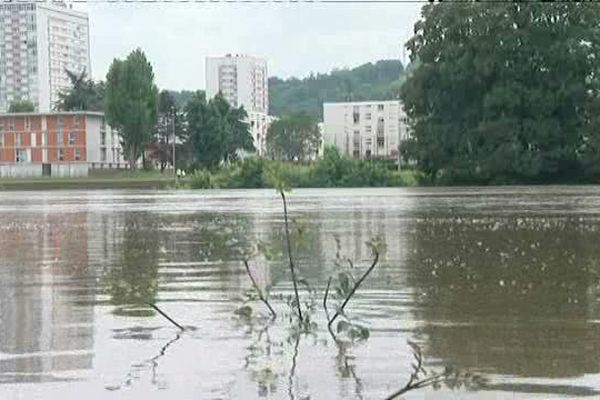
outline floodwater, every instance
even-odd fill
[[[515,187],[505,188],[296,190],[288,195],[294,256],[299,273],[314,291],[301,287],[302,304],[313,303],[311,318],[318,325],[308,334],[297,335],[288,319],[292,312],[285,300],[292,292],[284,247],[282,201],[273,190],[209,191],[73,191],[0,193],[0,399],[383,399],[403,386],[411,373],[412,355],[408,340],[419,344],[427,370],[434,373],[450,366],[486,377],[485,386],[427,388],[407,393],[406,399],[506,399],[600,397],[600,187]],[[346,309],[346,315],[369,329],[368,340],[336,344],[328,333],[321,301],[328,277],[349,269],[349,263],[335,260],[351,258],[356,279],[370,265],[372,256],[365,242],[379,236],[388,249]],[[269,323],[267,309],[258,301],[245,302],[244,294],[253,289],[241,261],[247,257],[259,286],[268,288],[279,318]],[[154,303],[187,329],[182,332],[145,304]],[[253,318],[245,318],[234,311],[251,305]],[[328,306],[335,309],[334,289]]]

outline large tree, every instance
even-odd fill
[[[141,49],[136,49],[123,60],[115,59],[111,65],[106,79],[106,115],[108,123],[117,130],[121,138],[124,153],[130,164],[130,168],[134,169],[147,144],[151,141],[157,120],[158,110],[158,90],[154,82],[154,75],[152,67]]]
[[[12,113],[27,112],[33,112],[35,108],[32,102],[28,100],[17,100],[19,101],[14,101],[10,103],[9,107],[8,112]]]
[[[188,103],[185,110],[186,122],[188,133],[188,140],[192,147],[194,160],[197,164],[207,167],[213,167],[223,161],[235,159],[239,150],[254,151],[253,140],[249,130],[249,126],[246,121],[247,115],[243,108],[234,108],[219,94],[208,102],[203,92],[197,92]]]
[[[273,122],[269,128],[267,136],[267,150],[270,157],[281,160],[305,160],[317,154],[320,142],[320,134],[317,125],[307,114],[302,113],[286,116]]]
[[[105,86],[102,81],[96,82],[88,78],[85,70],[80,73],[76,73],[69,70],[65,70],[70,82],[70,88],[59,93],[59,100],[56,108],[61,111],[104,111],[104,104]]]
[[[418,66],[412,71],[403,88],[402,95],[408,115],[412,122],[415,156],[421,168],[435,177],[445,177],[454,181],[544,181],[564,179],[581,174],[581,149],[586,140],[586,127],[590,124],[589,111],[591,94],[598,93],[598,86],[591,77],[597,76],[600,8],[583,3],[453,2],[424,5],[421,19],[415,24],[415,35],[407,44],[412,61],[418,61]]]

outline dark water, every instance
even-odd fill
[[[283,251],[281,202],[273,191],[154,192],[137,191],[0,192],[0,399],[380,399],[404,385],[412,368],[408,339],[421,345],[427,368],[436,371],[450,365],[487,376],[488,384],[476,391],[444,388],[413,392],[404,398],[448,399],[453,398],[506,399],[600,397],[600,188],[589,187],[547,188],[301,190],[290,193],[290,214],[302,234],[295,233],[294,248],[300,273],[318,291],[314,298],[303,291],[303,301],[316,300],[313,316],[319,328],[296,341],[285,320],[288,306],[277,298],[292,293]],[[328,276],[336,272],[337,236],[342,254],[354,260],[357,271],[364,271],[372,258],[365,242],[376,236],[384,238],[388,251],[348,308],[348,313],[370,328],[370,339],[353,345],[336,346],[326,332],[320,301]],[[241,297],[251,287],[240,260],[247,256],[261,286],[269,286],[281,320],[269,325],[261,318],[246,320],[233,314],[243,303]],[[146,302],[156,303],[189,329],[183,333],[147,307]],[[252,251],[258,242],[269,248],[268,256]],[[255,314],[268,315],[260,303],[250,303]]]

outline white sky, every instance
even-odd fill
[[[157,83],[161,89],[204,89],[204,60],[206,56],[242,53],[267,58],[270,76],[288,77],[292,76],[303,77],[312,72],[328,72],[334,68],[351,67],[381,59],[402,58],[404,44],[411,34],[423,3],[371,4],[276,3],[258,4],[196,3],[150,4],[146,3],[90,3],[86,5],[75,5],[74,8],[87,10],[90,20],[92,75],[95,79],[103,79],[113,58],[121,58],[137,47],[141,47],[153,65]]]

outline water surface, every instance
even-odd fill
[[[294,250],[299,272],[316,289],[314,318],[319,328],[297,341],[284,319],[288,309],[278,298],[292,294],[283,252],[281,201],[272,190],[214,191],[73,191],[0,193],[0,399],[380,399],[403,386],[411,370],[410,340],[420,344],[428,369],[435,371],[450,365],[487,376],[488,385],[474,392],[459,388],[426,389],[404,397],[435,399],[460,398],[504,399],[600,397],[600,187],[515,187],[509,188],[296,190],[289,195],[290,214],[294,221]],[[353,345],[336,346],[326,331],[320,301],[328,276],[337,273],[336,252],[354,261],[356,276],[368,266],[372,256],[365,242],[374,237],[384,238],[388,250],[348,308],[348,314],[370,328],[370,339]],[[281,319],[271,325],[259,317],[248,321],[235,315],[251,285],[240,261],[247,256],[261,286],[268,286]],[[143,304],[155,303],[188,328],[182,335],[174,326]],[[250,303],[256,315],[268,315],[260,303]],[[269,249],[268,257],[254,250],[258,242]],[[313,298],[303,291],[304,302]]]

